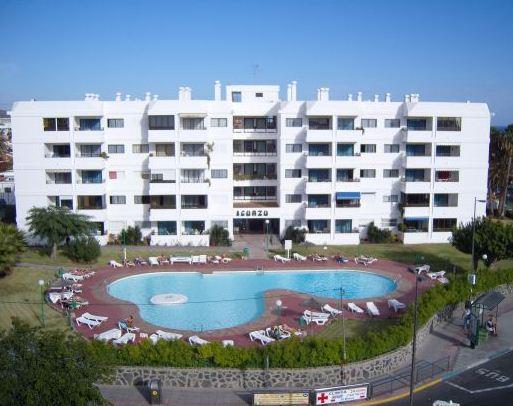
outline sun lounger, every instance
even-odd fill
[[[298,253],[293,253],[293,258],[298,261],[306,261],[307,259],[307,257],[302,255]]]
[[[409,269],[411,270],[411,271],[419,275],[421,275],[423,272],[427,274],[428,273],[430,272],[430,265],[426,264],[418,266]]]
[[[85,278],[84,276],[80,275],[74,275],[70,273],[65,273],[62,275],[62,279],[65,280],[70,280],[75,282],[84,280]]]
[[[114,260],[110,260],[109,262],[109,266],[113,267],[114,268],[120,268],[124,266],[120,263]]]
[[[291,336],[290,332],[286,331],[281,327],[283,326],[278,326],[278,331],[276,331],[271,327],[266,328],[265,331],[266,335],[269,337],[280,340],[286,339],[291,337]]]
[[[87,312],[86,312],[82,314],[82,317],[84,317],[90,320],[102,322],[107,320],[109,318],[105,316],[99,316],[91,314]]]
[[[232,261],[232,258],[226,257],[222,257],[220,261],[222,262],[220,263],[226,264]]]
[[[446,272],[444,271],[439,271],[437,272],[427,272],[427,275],[430,279],[435,280],[439,278],[445,277],[444,276]]]
[[[90,329],[93,329],[95,327],[99,326],[102,322],[100,321],[96,321],[88,319],[82,316],[81,316],[75,319],[78,326],[80,326],[83,324],[87,325]]]
[[[312,310],[305,310],[303,314],[307,317],[327,318],[331,317],[329,313],[310,311]]]
[[[388,307],[391,308],[391,307],[393,308],[395,312],[397,312],[402,309],[405,309],[406,307],[407,306],[403,303],[395,299],[392,299],[388,300]]]
[[[315,262],[327,262],[328,258],[324,257],[326,256],[322,256],[320,255],[316,254],[312,256],[312,260]]]
[[[274,255],[274,258],[273,256],[275,262],[280,262],[285,263],[290,261],[290,258],[287,258],[277,254],[278,255]]]
[[[210,343],[209,341],[202,339],[199,337],[195,335],[196,336],[190,336],[188,340],[190,345],[201,345],[199,346],[205,345]]]
[[[49,292],[48,295],[48,299],[54,304],[62,300],[66,300],[71,299],[75,292],[71,291],[64,291],[62,292]]]
[[[439,282],[443,284],[448,284],[449,282],[449,280],[445,277],[438,277],[440,278],[435,279]]]
[[[113,344],[118,345],[124,345],[130,342],[135,343],[136,336],[135,334],[131,332],[127,332],[119,338],[112,341]]]
[[[353,303],[348,303],[347,306],[348,308],[351,312],[360,314],[364,313],[364,310],[355,304]]]
[[[152,266],[160,266],[160,264],[157,258],[158,257],[150,257],[149,256],[148,261],[151,267]]]
[[[367,311],[369,315],[374,316],[379,316],[380,314],[379,310],[375,304],[373,303],[375,302],[366,302]]]
[[[308,310],[304,310],[303,317],[307,324],[309,324],[312,322],[316,323],[318,325],[322,325],[326,324],[329,320],[330,314],[328,313],[316,312]]]
[[[347,263],[349,262],[349,258],[348,258],[344,256],[339,256],[341,255],[337,256],[336,255],[335,259],[337,263]]]
[[[170,332],[163,331],[161,330],[157,330],[155,333],[159,338],[167,341],[179,339],[184,335],[181,334]]]
[[[272,338],[268,336],[267,336],[264,330],[259,330],[251,332],[250,331],[249,336],[251,341],[260,341],[261,344],[264,345],[268,344],[275,341],[276,340]]]
[[[185,263],[192,264],[192,257],[180,257],[176,256],[176,257],[171,256],[170,258],[170,262],[171,264],[178,263]]]
[[[324,311],[325,311],[333,316],[335,316],[343,313],[342,310],[341,310],[334,308],[328,304],[324,304],[321,309]]]
[[[222,340],[222,343],[223,347],[232,347],[234,346],[234,342],[233,340],[225,339],[226,340]]]
[[[118,339],[122,336],[122,332],[120,329],[114,328],[98,334],[95,334],[94,337],[95,340],[109,342],[107,341]]]

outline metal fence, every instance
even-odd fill
[[[373,397],[393,392],[399,389],[410,386],[411,368],[406,366],[395,373],[371,382],[372,386],[372,391]],[[420,360],[416,362],[414,379],[415,385],[439,375],[449,370],[450,366],[450,357],[448,356],[433,362],[431,362]]]

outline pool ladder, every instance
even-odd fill
[[[262,266],[257,266],[256,268],[256,272],[259,273],[263,274],[264,272],[264,267]]]

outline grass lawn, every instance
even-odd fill
[[[11,274],[0,279],[0,329],[8,329],[11,325],[11,317],[17,317],[33,326],[41,325],[40,314],[41,316],[41,301],[40,288],[38,284],[39,278],[48,281],[54,279],[55,271],[50,269],[38,269],[23,267],[16,267]],[[52,329],[60,329],[64,330],[69,328],[65,317],[48,306],[45,305],[46,327]],[[6,302],[17,302],[15,303],[4,303]]]
[[[203,254],[216,255],[225,254],[229,256],[240,256],[240,252],[236,251],[229,247],[173,247],[127,246],[127,258],[130,259],[139,256],[146,258],[150,256],[169,255],[196,255]],[[49,257],[44,249],[36,248],[28,248],[21,256],[19,262],[36,264],[55,265],[72,266],[78,265],[66,257],[59,251],[55,259]],[[102,247],[102,253],[96,264],[106,265],[112,259],[120,261],[122,257],[122,246],[117,245]]]
[[[370,319],[366,320],[344,320],[346,337],[351,337],[360,336],[372,331],[378,331],[391,325],[397,323],[397,319]],[[327,338],[339,338],[343,337],[342,320],[338,319],[330,323],[315,336]]]

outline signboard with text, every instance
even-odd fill
[[[320,389],[315,389],[315,405],[327,405],[362,400],[369,399],[370,395],[369,384],[363,384],[359,385],[354,385]]]
[[[281,393],[255,393],[253,396],[253,405],[258,406],[270,406],[277,405],[275,406],[296,405],[309,405],[309,392],[283,392]]]

